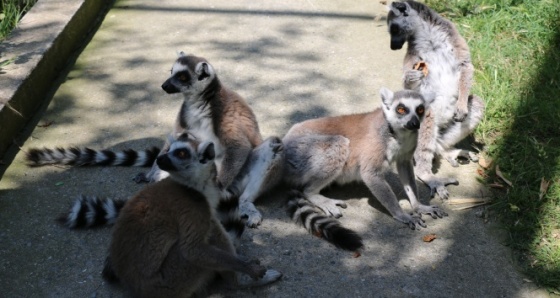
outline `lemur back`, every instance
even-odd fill
[[[129,200],[121,211],[114,228],[109,255],[103,275],[111,281],[119,281],[132,291],[136,297],[187,297],[202,290],[219,271],[229,282],[238,283],[234,271],[245,273],[257,280],[243,286],[255,286],[267,284],[279,279],[282,275],[274,270],[267,270],[262,266],[244,261],[237,256],[232,242],[215,216],[215,211],[220,201],[220,191],[216,184],[216,169],[213,161],[215,154],[212,142],[199,143],[184,136],[175,141],[171,142],[169,152],[157,158],[157,163],[160,168],[170,173],[170,177],[148,186]]]
[[[424,93],[431,92],[435,94],[435,100],[430,106],[430,110],[420,131],[418,146],[415,155],[416,171],[419,178],[429,186],[433,193],[437,192],[440,197],[447,198],[449,194],[446,185],[459,183],[453,178],[436,178],[432,172],[433,159],[438,155],[442,156],[454,166],[458,166],[457,157],[476,159],[469,151],[456,149],[454,146],[472,132],[481,120],[484,113],[484,103],[479,97],[469,94],[472,85],[474,68],[471,62],[470,52],[467,44],[452,22],[442,17],[425,5],[414,1],[392,2],[387,18],[387,22],[391,39],[391,50],[398,50],[408,43],[403,65],[403,87]]]

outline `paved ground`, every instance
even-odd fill
[[[139,149],[158,144],[171,127],[182,98],[165,94],[160,88],[179,50],[206,57],[216,67],[222,82],[246,97],[258,117],[263,136],[282,135],[293,123],[310,118],[371,110],[379,105],[378,89],[383,86],[396,90],[400,85],[400,66],[404,52],[391,52],[384,19],[385,8],[376,1],[222,1],[147,0],[143,1],[118,1],[57,92],[22,150],[39,146],[73,145],[120,149],[128,147]],[[546,295],[516,271],[509,249],[501,244],[502,235],[492,220],[485,219],[483,208],[455,212],[444,204],[451,216],[437,220],[427,219],[428,228],[419,232],[410,230],[388,216],[362,185],[330,188],[326,194],[348,201],[342,222],[364,236],[366,248],[360,259],[336,249],[290,222],[284,212],[281,190],[261,200],[258,205],[266,217],[262,227],[245,233],[240,252],[284,273],[284,279],[270,287],[221,294],[233,297],[400,297],[406,296],[537,297]],[[67,168],[57,167],[27,168],[21,151],[0,181],[0,285],[3,297],[122,297],[122,290],[106,286],[100,275],[110,236],[110,228],[85,231],[69,231],[56,224],[53,219],[80,193],[116,197],[127,197],[142,188],[130,180],[141,170],[121,168]],[[467,165],[455,170],[443,164],[442,173],[460,178],[461,186],[451,188],[452,197],[479,198],[486,193],[476,181],[476,165]],[[422,236],[433,232],[438,238],[430,243],[422,242]],[[421,186],[421,199],[429,200],[425,187]],[[404,191],[398,194],[406,207]]]

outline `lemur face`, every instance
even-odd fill
[[[208,175],[215,171],[215,164],[212,162],[215,156],[214,145],[212,142],[207,142],[199,143],[186,134],[182,134],[177,138],[169,141],[171,144],[168,152],[158,157],[156,163],[163,170],[169,172],[172,177],[174,176],[186,180]]]
[[[182,51],[179,57],[174,64],[171,70],[171,75],[162,85],[162,89],[169,94],[178,93],[195,94],[203,91],[206,87],[215,77],[215,73],[213,68],[206,59],[190,55],[185,55]]]
[[[393,2],[389,8],[390,10],[387,17],[387,23],[389,31],[391,38],[390,46],[392,50],[398,50],[402,48],[404,44],[412,34],[412,20],[415,13],[412,9],[407,3],[403,2]]]
[[[382,88],[380,92],[384,106],[383,111],[387,120],[394,129],[418,130],[427,110],[428,105],[433,101],[433,97],[431,95],[425,96],[417,92],[408,90],[402,90],[394,93],[387,89]]]

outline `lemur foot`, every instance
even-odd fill
[[[244,276],[239,276],[238,281],[238,286],[243,287],[241,288],[253,287],[264,286],[279,280],[282,276],[283,274],[280,272],[276,270],[272,269],[267,269],[263,276],[261,278],[255,279],[250,279]]]
[[[449,198],[449,193],[446,186],[449,185],[459,185],[459,183],[456,179],[452,178],[433,178],[429,180],[421,180],[426,184],[427,184],[430,189],[431,193],[430,192],[430,197],[434,197],[436,193],[437,193],[440,198],[446,200]]]
[[[413,230],[420,230],[421,228],[425,228],[427,227],[424,221],[421,217],[421,215],[411,215],[403,213],[404,214],[402,214],[398,216],[394,216],[395,219],[405,224],[410,228]]]
[[[430,216],[434,219],[439,218],[441,218],[449,215],[438,206],[436,205],[420,205],[415,208],[414,207],[414,212],[420,214],[425,214]]]
[[[331,199],[318,194],[314,195],[310,195],[307,199],[322,210],[326,215],[331,216],[338,218],[342,217],[342,214],[338,207],[347,208],[346,202],[339,200]]]
[[[445,151],[442,155],[450,164],[450,165],[454,167],[458,167],[460,163],[461,164],[467,164],[469,160],[475,162],[479,161],[478,160],[478,156],[473,152],[467,150],[457,149],[453,149],[446,152]]]
[[[153,167],[152,170],[146,174],[142,173],[140,173],[133,178],[133,181],[137,183],[152,183],[160,181],[168,177],[169,173],[158,168],[154,169]]]
[[[239,212],[241,216],[242,217],[246,217],[247,219],[246,225],[251,228],[255,228],[262,223],[262,215],[257,209],[252,202],[242,202],[239,206]]]

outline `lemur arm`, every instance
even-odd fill
[[[418,192],[416,183],[415,179],[414,168],[411,160],[406,160],[402,161],[397,161],[397,171],[399,175],[400,180],[402,184],[413,209],[415,213],[422,214],[428,214],[433,218],[442,217],[447,215],[439,206],[435,205],[425,205],[421,204],[418,200]]]
[[[424,73],[420,70],[414,70],[414,65],[422,60],[417,54],[416,52],[408,50],[405,56],[403,66],[403,85],[405,89],[416,90],[420,85],[424,77]]]
[[[395,219],[407,225],[412,229],[419,229],[426,226],[420,216],[414,215],[412,216],[404,212],[400,206],[396,197],[386,180],[383,172],[362,170],[361,176],[365,184],[376,198],[393,217]]]
[[[461,62],[460,67],[460,74],[459,83],[458,98],[456,106],[456,111],[454,116],[454,120],[460,122],[464,121],[468,113],[468,100],[472,83],[473,78],[474,68],[472,64],[469,59]]]
[[[227,189],[234,180],[238,174],[241,170],[252,150],[251,146],[248,141],[244,140],[243,141],[237,140],[225,140],[224,144],[224,148],[223,158],[221,162],[221,166],[217,176],[218,184],[221,189]]]

